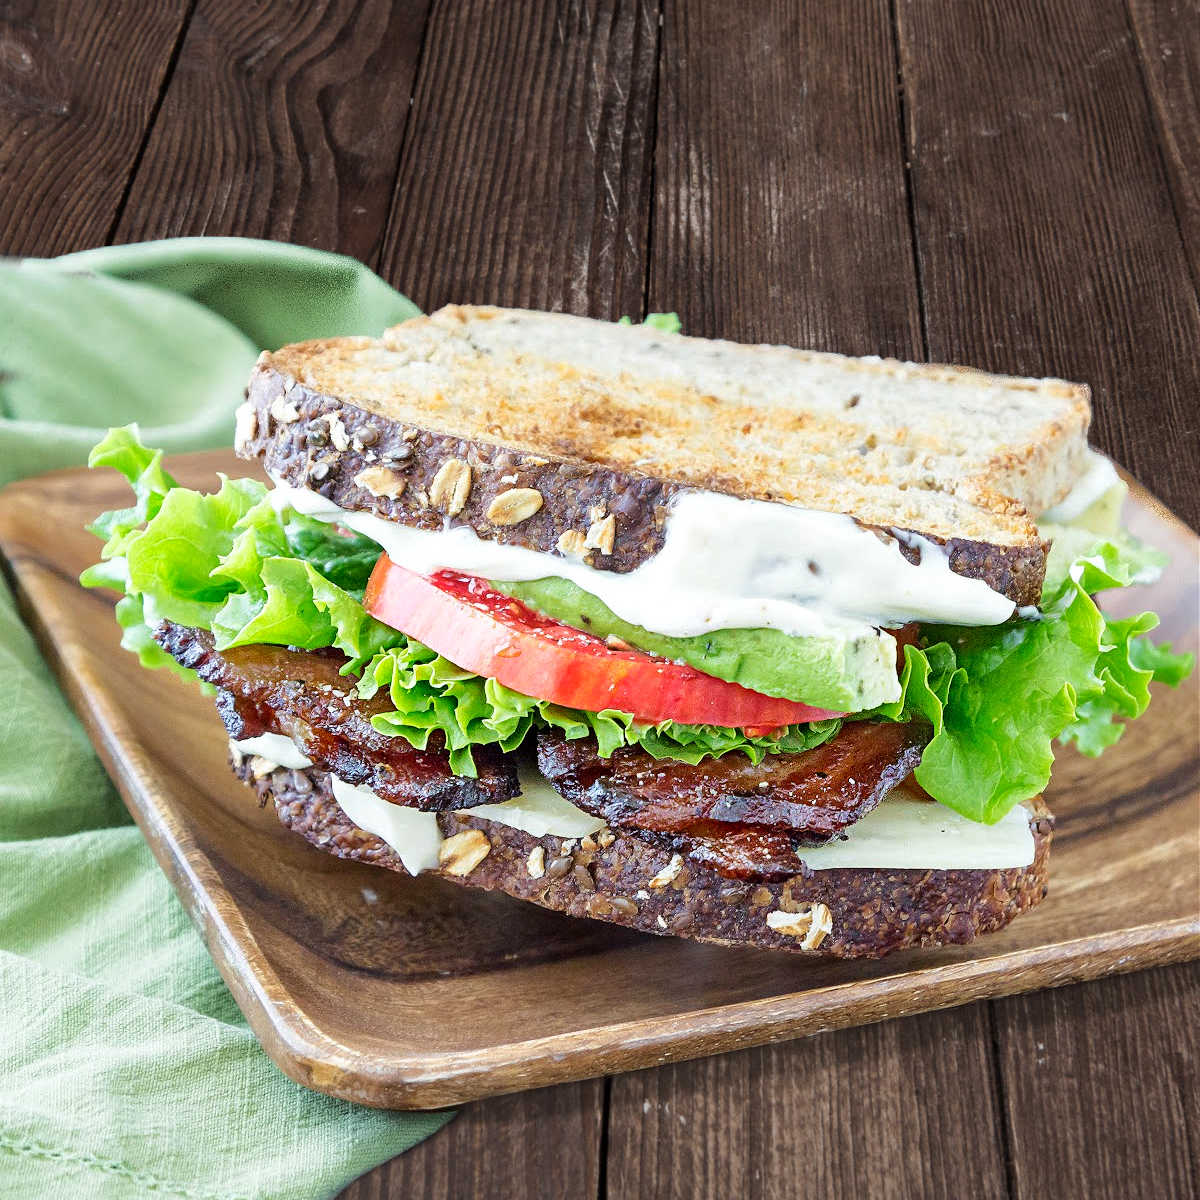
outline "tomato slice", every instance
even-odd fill
[[[631,713],[638,721],[655,724],[664,721],[764,730],[843,715],[784,699],[767,696],[674,662],[632,650],[611,647],[601,639],[541,615],[492,588],[484,580],[443,570],[427,578],[396,565],[386,554],[379,558],[366,589],[365,606],[372,616],[432,648],[463,669],[488,677],[518,692],[565,706],[594,712],[609,709]]]

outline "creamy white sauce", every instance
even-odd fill
[[[1121,481],[1112,462],[1105,456],[1089,448],[1086,457],[1087,466],[1066,497],[1056,505],[1041,514],[1039,521],[1060,524],[1068,524],[1077,518],[1115,486],[1119,486]]]
[[[876,626],[898,627],[910,621],[992,626],[1011,618],[1015,605],[982,581],[953,573],[943,548],[917,535],[904,534],[907,545],[921,549],[919,565],[905,560],[896,541],[883,541],[847,516],[697,491],[680,493],[670,504],[662,550],[630,573],[603,571],[563,556],[481,539],[467,525],[426,531],[366,513],[347,511],[310,489],[293,487],[275,479],[274,506],[343,525],[377,542],[395,562],[424,575],[445,569],[507,582],[562,576],[599,598],[621,619],[666,636],[697,636],[717,629],[768,628],[797,636],[882,637]]]
[[[922,869],[1000,869],[1026,866],[1033,862],[1035,845],[1027,810],[1018,805],[992,826],[972,821],[941,804],[911,796],[899,788],[883,800],[878,807],[849,828],[844,837],[821,846],[800,851],[802,859],[813,871],[836,868]]]
[[[290,738],[280,734],[266,733],[256,737],[232,742],[233,747],[246,756],[257,756],[276,767],[299,769],[311,766],[312,762]]]

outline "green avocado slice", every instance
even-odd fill
[[[795,637],[770,629],[725,629],[694,637],[669,637],[619,619],[600,599],[562,577],[549,577],[527,582],[490,581],[491,585],[544,615],[600,637],[617,637],[639,650],[693,666],[702,672],[765,694],[842,712],[862,712],[899,697],[896,641],[883,630],[859,637],[838,636]]]

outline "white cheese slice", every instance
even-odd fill
[[[283,735],[272,733],[266,733],[256,737],[233,742],[232,744],[238,751],[247,756],[256,756],[277,767],[283,767],[291,769],[301,769],[312,765],[312,760],[306,757],[290,738]]]
[[[368,788],[349,784],[332,775],[332,789],[339,806],[358,827],[380,838],[394,850],[409,873],[413,875],[438,866],[438,852],[443,840],[438,826],[436,814],[390,803]]]
[[[443,841],[435,814],[389,803],[367,787],[351,785],[333,775],[333,794],[343,810],[358,827],[381,838],[395,851],[410,874],[438,867],[438,849]],[[605,822],[582,811],[563,798],[544,779],[522,771],[520,795],[506,802],[460,810],[461,814],[493,821],[527,832],[536,837],[552,835],[569,839],[583,837],[604,827]]]
[[[969,820],[941,804],[912,796],[901,788],[888,795],[876,809],[850,827],[845,836],[819,847],[803,849],[800,854],[809,869],[859,868],[864,869],[993,870],[1026,866],[1033,862],[1035,845],[1027,810],[1018,805],[993,826]],[[369,788],[351,785],[333,775],[333,795],[348,817],[360,828],[381,838],[394,850],[410,874],[436,868],[442,838],[435,814],[387,802]],[[538,837],[581,838],[602,829],[606,823],[572,804],[531,768],[520,770],[520,794],[509,801],[462,810],[462,814],[496,822]],[[241,751],[294,770],[311,764],[291,740],[275,733],[233,743]]]
[[[992,826],[973,821],[940,804],[912,796],[898,789],[883,800],[878,807],[849,828],[845,836],[819,847],[803,849],[800,853],[805,863],[814,871],[837,868],[993,870],[1026,866],[1033,862],[1035,845],[1027,810],[1019,804]]]
[[[569,839],[584,837],[605,827],[606,822],[583,811],[564,798],[543,778],[531,769],[523,768],[520,772],[520,793],[515,798],[502,803],[479,806],[466,810],[465,815],[498,822],[538,837],[552,835]]]

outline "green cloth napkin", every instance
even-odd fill
[[[122,804],[0,582],[0,904],[0,1198],[61,1197],[309,1198],[334,1195],[356,1176],[436,1131],[449,1115],[383,1113],[314,1094],[288,1081],[263,1054],[176,898]],[[356,261],[267,241],[191,239],[98,249],[58,259],[0,263],[0,482],[82,461],[106,426],[140,420],[150,443],[178,450],[230,445],[234,410],[259,349],[313,336],[376,331],[416,313],[415,307]]]

